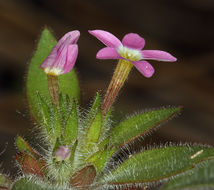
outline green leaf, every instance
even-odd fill
[[[95,116],[91,124],[90,125],[87,135],[87,139],[86,140],[88,145],[92,144],[92,145],[98,142],[100,134],[102,123],[102,113],[100,109]]]
[[[44,124],[47,133],[48,134],[49,134],[51,129],[50,130],[51,124],[51,118],[52,112],[51,114],[51,109],[48,104],[48,102],[43,99],[39,93],[38,91],[37,96],[38,103],[40,110],[40,112],[38,112],[42,115],[40,115],[42,123],[43,123],[43,125],[41,125],[41,128]]]
[[[87,118],[84,123],[84,134],[82,135],[85,135],[84,140],[85,146],[84,144],[85,149],[90,149],[98,142],[100,135],[102,124],[102,114],[100,106],[100,96],[98,92],[97,94],[91,109],[89,113],[88,114]]]
[[[111,130],[110,141],[110,146],[121,146],[132,141],[138,137],[142,136],[149,133],[152,129],[154,129],[158,126],[163,122],[174,116],[176,114],[180,112],[181,108],[182,107],[174,107],[170,108],[163,108],[158,110],[150,111],[137,115],[131,117],[125,120],[120,123],[114,128]]]
[[[72,106],[72,108],[69,116],[65,126],[64,133],[62,137],[63,141],[65,145],[71,145],[76,138],[77,138],[78,132],[78,117],[76,101],[73,101]]]
[[[92,155],[87,161],[87,162],[91,163],[95,166],[96,170],[98,173],[101,172],[101,171],[104,167],[107,162],[107,161],[112,155],[116,150],[114,149],[111,150],[107,149],[103,149],[105,150],[101,150]]]
[[[84,123],[84,127],[87,131],[89,127],[91,122],[93,121],[94,117],[99,109],[100,109],[100,94],[97,92],[95,99],[89,113],[88,112],[87,118]]]
[[[49,186],[51,187],[45,187],[43,182],[40,182],[36,181],[26,178],[22,178],[18,180],[13,184],[12,190],[49,190],[53,189],[51,190],[56,190],[56,188]]]
[[[31,152],[31,148],[23,138],[19,136],[17,136],[15,144],[16,144],[16,146],[20,152],[25,152],[26,151]]]
[[[51,130],[49,136],[49,138],[51,145],[55,146],[55,145],[57,138],[60,138],[62,133],[62,126],[60,118],[60,115],[57,105],[53,105],[54,107],[54,114],[52,120],[53,120],[53,124],[51,126]]]
[[[26,87],[27,91],[27,97],[30,109],[32,115],[36,120],[39,124],[41,121],[40,110],[38,105],[37,102],[37,92],[38,92],[50,102],[51,102],[51,98],[50,97],[48,88],[47,77],[43,70],[39,68],[41,67],[40,66],[45,59],[49,54],[52,49],[56,44],[57,42],[56,40],[50,31],[46,28],[45,28],[42,33],[39,41],[38,42],[37,47],[33,56],[30,62],[27,75]],[[59,76],[59,87],[60,91],[62,94],[66,94],[71,98],[75,98],[79,100],[79,87],[77,77],[73,69],[72,71],[66,74]]]
[[[30,153],[30,155],[34,156],[38,155],[37,154],[30,146],[22,137],[18,136],[17,137],[15,142],[17,149],[21,152],[26,152]]]
[[[137,154],[129,157],[129,158],[116,168],[106,174],[100,179],[101,183],[116,184],[146,183],[152,182],[156,182],[176,176],[185,172],[190,171],[200,163],[206,160],[213,159],[214,157],[214,149],[201,146],[187,146],[183,145],[181,146],[172,146],[155,149],[147,150]]]
[[[2,174],[0,174],[0,189],[7,189],[10,185],[11,181],[5,176]]]
[[[196,190],[194,189],[201,190],[213,190],[214,188],[214,160],[210,160],[208,161],[202,165],[193,169],[193,171],[184,175],[179,176],[169,181],[162,189],[163,190],[187,190],[185,189],[192,190]]]

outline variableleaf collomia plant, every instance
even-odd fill
[[[66,34],[57,42],[54,37],[48,29],[44,29],[39,40],[35,53],[30,62],[27,76],[26,91],[30,112],[40,132],[36,138],[43,142],[44,147],[42,153],[35,149],[36,145],[25,141],[23,137],[17,136],[16,141],[16,146],[18,150],[15,160],[20,169],[20,175],[13,179],[0,173],[0,189],[21,190],[63,190],[88,189],[92,190],[105,189],[120,189],[129,190],[159,188],[163,190],[208,189],[214,189],[214,149],[208,146],[183,144],[178,145],[170,143],[164,146],[142,147],[141,151],[136,152],[132,150],[133,145],[137,140],[142,139],[156,129],[164,122],[172,118],[181,111],[181,107],[167,107],[140,113],[129,117],[114,126],[111,121],[112,105],[134,65],[143,76],[150,77],[154,74],[154,68],[145,60],[176,61],[175,57],[166,52],[157,50],[141,50],[145,44],[145,40],[137,34],[131,33],[124,36],[122,42],[111,33],[100,30],[88,31],[107,46],[97,53],[97,59],[115,59],[119,60],[104,98],[97,93],[91,106],[86,113],[80,110],[78,79],[73,69],[78,53],[78,47],[77,42],[80,35],[79,31],[73,31]]]

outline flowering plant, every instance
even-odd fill
[[[134,65],[145,77],[152,77],[154,69],[146,60],[152,59],[160,61],[176,61],[175,57],[166,52],[157,50],[141,50],[145,44],[145,40],[137,34],[131,33],[124,36],[122,42],[109,32],[98,30],[88,31],[107,46],[97,53],[97,59],[115,59],[119,60],[103,101],[100,93],[97,93],[92,104],[87,113],[81,111],[79,97],[80,91],[76,74],[73,69],[78,53],[78,47],[77,42],[80,35],[79,31],[73,31],[66,34],[57,42],[49,30],[45,28],[42,33],[34,55],[31,60],[28,70],[26,88],[30,112],[39,129],[38,138],[43,144],[34,145],[18,135],[16,141],[17,152],[15,160],[20,170],[20,175],[14,180],[4,174],[0,174],[0,189],[15,190],[63,190],[88,189],[92,190],[105,189],[120,189],[129,190],[158,188],[163,190],[186,189],[214,189],[214,149],[208,146],[200,145],[181,144],[177,145],[170,143],[164,146],[142,147],[141,151],[136,152],[133,148],[134,144],[158,128],[164,122],[179,114],[183,107],[167,107],[144,112],[131,116],[116,124],[112,124],[112,106],[120,91]],[[38,149],[39,145],[43,148]]]

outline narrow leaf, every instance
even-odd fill
[[[97,93],[94,101],[89,113],[88,112],[87,118],[84,123],[84,128],[87,129],[88,129],[89,126],[92,121],[93,121],[94,117],[96,114],[98,110],[99,108],[100,110],[100,97],[99,93]]]
[[[184,146],[172,146],[155,149],[147,150],[144,151],[135,155],[131,156],[125,161],[115,169],[114,169],[99,180],[103,183],[114,184],[124,184],[143,183],[156,182],[173,177],[191,170],[195,167],[200,163],[206,160],[213,159],[214,157],[214,149],[201,146],[188,146],[182,145]]]
[[[69,116],[65,126],[64,133],[62,137],[63,141],[65,145],[71,145],[76,138],[77,138],[78,130],[78,117],[76,101],[73,101],[72,106],[72,108]]]
[[[165,108],[157,110],[151,111],[146,112],[138,115],[133,116],[125,120],[120,123],[114,128],[111,130],[110,146],[121,146],[132,141],[138,137],[148,134],[150,131],[158,126],[163,122],[174,116],[176,114],[180,112],[181,108],[182,107],[176,107],[172,108]]]
[[[51,109],[48,104],[49,103],[45,101],[41,96],[39,92],[38,91],[37,96],[38,103],[40,110],[39,108],[40,112],[41,123],[42,121],[43,125],[41,125],[41,128],[44,124],[47,134],[51,133],[50,132],[51,122]]]
[[[41,180],[40,182],[27,178],[20,178],[22,179],[18,179],[13,185],[12,190],[48,190],[53,189],[51,190],[56,190],[56,188],[52,187],[53,186],[45,187],[44,182],[43,184]]]
[[[102,114],[101,110],[99,110],[96,115],[94,119],[90,125],[87,135],[87,144],[93,144],[98,142],[101,129],[102,123]]]
[[[163,190],[187,190],[185,189],[192,190],[196,190],[194,189],[201,190],[213,190],[214,188],[214,160],[210,160],[208,161],[202,165],[193,169],[193,171],[184,175],[179,176],[169,181],[162,189]]]
[[[4,175],[0,173],[0,189],[8,189],[11,183],[11,180]]]
[[[19,136],[17,136],[15,144],[16,144],[16,146],[20,152],[25,152],[26,151],[33,155],[37,154],[23,138]]]
[[[45,28],[42,33],[37,45],[35,52],[30,62],[27,75],[26,87],[27,91],[27,96],[29,105],[33,118],[35,118],[38,123],[42,123],[41,122],[40,110],[37,103],[37,96],[36,92],[38,92],[43,96],[50,102],[52,102],[51,101],[48,89],[47,77],[43,70],[39,68],[41,67],[40,66],[45,59],[49,54],[52,49],[56,44],[57,42],[56,40],[50,31],[46,28]],[[70,98],[74,98],[79,99],[79,87],[77,77],[73,69],[72,71],[64,75],[60,76],[59,77],[59,84],[60,92],[64,94],[67,94]]]
[[[116,150],[115,149],[109,150],[110,149],[106,149],[99,151],[92,155],[87,161],[87,162],[91,163],[95,166],[96,170],[98,173],[101,172],[101,171],[104,167],[107,161],[112,155]]]

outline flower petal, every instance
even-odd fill
[[[98,39],[107,46],[110,47],[116,48],[120,46],[121,44],[120,40],[112,34],[106,31],[100,30],[89,30],[89,33]]]
[[[142,54],[143,59],[157,60],[160,61],[168,61],[173,62],[177,60],[176,58],[167,52],[158,50],[144,50],[141,52]]]
[[[138,70],[141,74],[148,78],[152,76],[153,75],[155,70],[154,69],[151,64],[146,61],[140,61],[136,62],[132,62],[134,65]]]
[[[77,58],[78,52],[78,45],[74,44],[75,45],[70,45],[67,47],[67,51],[66,58],[67,58],[64,66],[63,73],[64,74],[68,72],[72,69],[75,64]]]
[[[123,37],[122,42],[123,45],[130,48],[137,49],[141,49],[145,46],[145,42],[144,38],[143,38],[137,34],[135,33],[131,33],[127,34]]]
[[[69,32],[64,35],[58,42],[56,47],[58,48],[59,47],[63,44],[76,44],[79,38],[80,34],[81,33],[77,30],[75,30],[70,32]]]
[[[44,68],[51,67],[55,60],[57,55],[57,48],[55,47],[54,46],[50,53],[47,57],[43,62],[40,67],[40,68]]]
[[[96,56],[97,59],[120,59],[121,57],[118,53],[116,49],[114,48],[106,47],[104,48],[100,50],[99,50]]]

